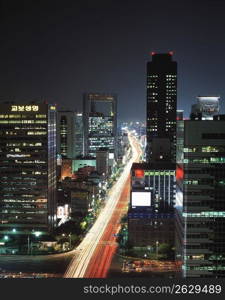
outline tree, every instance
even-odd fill
[[[159,243],[158,250],[160,254],[168,254],[171,248],[171,246],[169,244],[165,243],[161,243],[160,245]]]

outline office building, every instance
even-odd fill
[[[149,162],[167,161],[176,162],[176,117],[177,95],[177,63],[172,60],[172,52],[168,53],[160,54],[152,53],[152,61],[147,63],[147,113],[146,134],[147,138],[146,155],[146,160]]]
[[[117,157],[117,97],[112,94],[106,94],[90,93],[84,95],[83,104],[84,135],[84,143],[85,155],[96,157],[96,151],[102,148],[107,148],[109,152],[109,164],[113,167],[113,162]]]
[[[100,148],[96,153],[96,169],[98,173],[107,177],[109,172],[109,156],[108,149]]]
[[[80,156],[84,155],[84,137],[83,120],[83,113],[77,112],[75,112],[75,130],[74,134],[75,139],[74,150],[74,156],[76,159],[79,155]]]
[[[128,224],[129,240],[133,245],[142,247],[153,246],[158,242],[159,244],[164,243],[171,245],[174,243],[174,215],[173,208],[176,194],[175,175],[175,167],[173,163],[150,164],[144,163],[133,163],[131,171],[131,197],[130,206],[128,214]]]
[[[75,112],[71,111],[58,111],[57,114],[57,153],[61,155],[63,159],[64,158],[74,158],[75,154],[74,152],[75,140],[74,134],[75,132]]]
[[[78,171],[80,169],[86,167],[94,167],[95,170],[96,168],[96,159],[92,157],[88,156],[90,157],[84,156],[78,156],[77,158],[72,161],[72,171],[73,173]]]
[[[184,144],[183,157],[178,161],[177,170],[177,188],[176,211],[176,259],[182,261],[183,265],[183,277],[190,277],[216,278],[225,277],[225,259],[224,255],[225,251],[225,203],[224,199],[225,187],[224,180],[225,176],[224,159],[225,147],[224,139],[225,137],[225,116],[221,115],[216,115],[219,105],[218,101],[219,97],[211,98],[205,97],[198,99],[197,105],[192,107],[191,120],[187,120],[183,121],[183,146]]]
[[[83,155],[83,120],[82,113],[71,111],[58,111],[57,114],[57,153],[61,155],[63,159],[66,158],[73,159],[80,155]]]
[[[216,96],[198,96],[197,99],[197,103],[193,105],[192,104],[192,109],[190,117],[191,119],[212,120],[213,120],[213,116],[218,114],[219,110],[219,101],[220,97]]]
[[[30,103],[6,103],[0,104],[0,209],[0,234],[9,234],[13,229],[19,234],[28,234],[33,230],[44,232],[52,230],[56,223],[56,202],[55,198],[56,192],[56,109],[55,105],[37,103],[33,102]]]

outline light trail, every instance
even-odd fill
[[[132,150],[132,154],[131,158],[125,167],[120,177],[111,189],[105,206],[102,210],[94,224],[88,232],[81,243],[75,250],[75,254],[68,267],[64,275],[64,278],[83,278],[93,255],[100,240],[103,235],[112,216],[124,187],[127,180],[130,174],[130,170],[133,163],[139,161],[141,154],[140,146],[134,137],[128,132],[128,136],[129,140]]]

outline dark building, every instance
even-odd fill
[[[146,134],[147,138],[146,155],[146,159],[148,162],[167,161],[176,162],[176,118],[177,96],[177,63],[172,60],[172,52],[164,54],[160,54],[152,53],[152,61],[147,63],[147,113]]]
[[[56,190],[56,105],[33,103],[22,103],[18,104],[12,103],[8,103],[0,104],[0,209],[0,230],[2,234],[11,233],[12,229],[19,234],[26,234],[34,230],[45,232],[52,230],[56,223],[56,202],[55,200]]]
[[[100,148],[96,153],[96,170],[98,173],[107,177],[109,172],[109,168],[108,164],[109,156],[107,148],[106,149],[102,148]]]
[[[173,207],[176,193],[175,176],[175,167],[173,163],[150,164],[144,163],[134,163],[131,170],[131,197],[130,206],[128,214],[128,223],[129,241],[134,245],[144,247],[150,246],[154,247],[156,243],[165,243],[173,245],[174,241],[174,213]]]
[[[61,155],[63,159],[66,158],[73,159],[80,155],[83,155],[83,120],[82,113],[71,111],[58,111],[57,114],[57,153]]]
[[[84,155],[84,137],[83,120],[83,113],[79,112],[75,112],[75,143],[74,150],[75,158],[76,158],[81,155]]]

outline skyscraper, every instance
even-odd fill
[[[96,151],[102,148],[108,148],[109,154],[109,159],[114,159],[117,155],[116,147],[117,133],[117,97],[112,94],[106,94],[90,93],[84,95],[83,104],[84,130],[84,137],[85,155],[96,157]]]
[[[15,227],[18,234],[28,234],[33,230],[37,230],[45,232],[49,231],[54,228],[56,220],[56,205],[55,200],[56,186],[56,105],[33,103],[22,103],[18,104],[12,103],[8,103],[0,104],[0,209],[0,229],[1,233],[8,233]]]
[[[83,122],[82,113],[71,111],[58,111],[57,114],[57,153],[61,155],[63,159],[64,158],[74,159],[77,156],[83,155]]]
[[[201,97],[192,109],[191,120],[186,120],[182,122],[183,132],[183,156],[179,156],[177,171],[177,189],[176,214],[176,258],[183,263],[183,277],[225,277],[225,259],[224,255],[225,251],[225,203],[224,199],[225,187],[224,179],[225,175],[224,167],[225,159],[224,155],[225,151],[225,145],[224,141],[225,135],[225,115],[215,115],[218,111],[219,105],[218,101],[219,97]]]
[[[83,122],[83,113],[79,112],[75,112],[75,148],[74,150],[75,158],[79,156],[84,155],[84,139]]]
[[[183,256],[184,266],[184,277],[225,277],[225,202],[224,198],[225,190],[225,159],[224,155],[225,151],[225,145],[224,141],[225,135],[225,120],[190,120],[184,122],[184,170],[183,193],[184,240],[184,251]]]
[[[172,52],[161,54],[152,53],[152,61],[147,63],[147,121],[146,125],[147,147],[146,159],[148,162],[167,161],[176,162],[176,117],[177,95],[177,63],[172,60]]]

